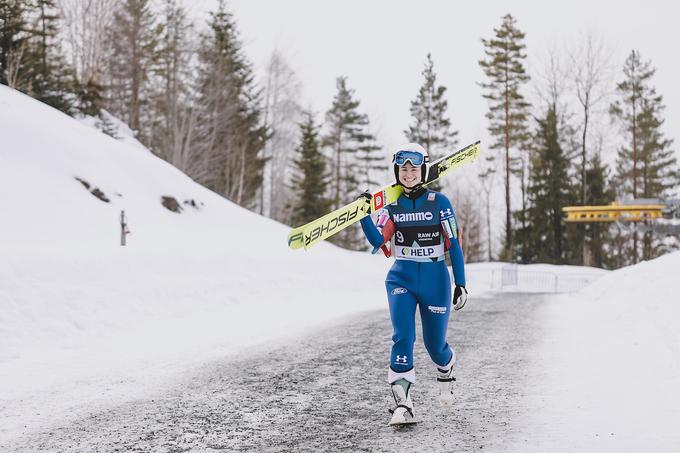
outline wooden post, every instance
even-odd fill
[[[125,215],[124,210],[121,210],[120,218],[121,230],[121,246],[126,246],[126,237],[130,232],[127,227],[126,219]]]

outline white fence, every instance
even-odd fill
[[[483,264],[466,266],[466,274],[467,286],[479,290],[502,291],[513,292],[560,293],[577,291],[594,282],[608,271],[597,269],[572,266],[528,265],[528,266],[498,263],[492,264]]]

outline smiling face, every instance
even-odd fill
[[[410,162],[406,162],[404,165],[398,167],[399,181],[405,188],[412,188],[418,184],[422,182],[421,166],[413,166]]]

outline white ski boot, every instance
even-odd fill
[[[396,409],[391,409],[392,417],[389,423],[389,426],[402,426],[416,423],[410,392],[411,383],[405,379],[399,379],[399,380],[391,384],[391,390],[396,405]]]
[[[454,373],[454,368],[452,363],[447,369],[436,367],[436,371],[437,385],[439,389],[439,395],[438,399],[441,405],[449,405],[453,403],[453,384],[456,380]]]

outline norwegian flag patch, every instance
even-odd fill
[[[373,196],[374,204],[374,211],[376,211],[384,207],[385,195],[384,190]]]

